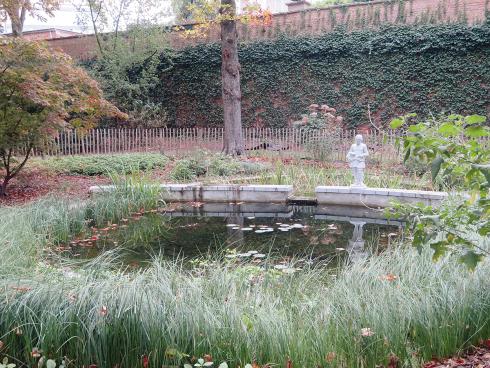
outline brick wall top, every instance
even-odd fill
[[[249,42],[264,39],[271,39],[281,34],[297,35],[318,34],[328,32],[341,25],[350,30],[366,27],[376,27],[385,23],[409,24],[465,22],[471,24],[484,22],[490,11],[490,1],[486,0],[386,0],[327,7],[319,9],[314,8],[306,10],[275,14],[272,18],[272,24],[267,26],[239,24],[238,29],[240,42]],[[96,55],[96,41],[93,35],[82,36],[59,39],[49,40],[50,45],[61,49],[76,59],[85,59]],[[169,42],[173,48],[182,48],[198,43],[219,42],[219,27],[212,27],[208,31],[206,36],[195,39],[183,37],[182,32],[173,32],[169,34]]]

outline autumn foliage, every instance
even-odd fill
[[[114,106],[103,98],[101,90],[98,85],[83,69],[76,67],[70,57],[63,53],[50,50],[44,44],[17,39],[0,38],[0,168],[4,170],[3,183],[0,189],[0,195],[4,194],[8,183],[22,168],[34,149],[42,149],[44,145],[49,144],[60,130],[73,128],[82,132],[95,126],[100,118],[108,116],[126,120],[126,115],[122,113]]]

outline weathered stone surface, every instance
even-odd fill
[[[161,196],[163,200],[171,202],[186,202],[190,201],[201,202],[243,202],[286,203],[288,198],[292,194],[293,188],[291,185],[215,185],[205,186],[198,184],[162,184],[159,187],[162,192]],[[115,187],[110,185],[108,186],[95,186],[90,188],[90,193],[100,193],[113,191]]]
[[[360,188],[341,186],[320,186],[315,189],[317,199],[319,204],[327,204],[353,206],[359,206],[378,207],[382,208],[390,206],[391,202],[396,201],[404,203],[423,203],[427,205],[437,205],[449,195],[444,192],[423,191],[415,190],[392,189],[380,188]]]

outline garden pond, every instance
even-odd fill
[[[69,245],[58,248],[76,259],[89,259],[116,248],[122,251],[121,259],[128,267],[141,268],[156,256],[172,259],[180,258],[186,261],[194,262],[217,255],[232,260],[248,261],[257,264],[271,258],[277,260],[276,268],[288,272],[289,265],[296,261],[315,260],[329,261],[334,265],[361,258],[367,257],[371,254],[381,252],[402,236],[402,222],[385,219],[383,212],[356,207],[331,207],[272,204],[242,204],[202,203],[173,204],[163,209],[136,213],[117,224],[108,223],[106,227],[92,227],[92,233],[73,240]]]

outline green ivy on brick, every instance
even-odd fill
[[[335,108],[350,127],[368,123],[368,105],[372,118],[378,123],[386,124],[393,117],[409,112],[417,112],[420,117],[443,112],[449,113],[490,115],[490,22],[471,26],[463,24],[429,25],[395,25],[349,32],[341,28],[320,36],[299,37],[281,36],[273,40],[242,44],[240,50],[242,93],[242,114],[244,126],[285,127],[290,120],[299,117],[310,103],[325,103]],[[173,58],[174,67],[161,74],[160,83],[152,94],[154,99],[162,103],[168,112],[170,122],[176,126],[222,126],[220,67],[220,48],[218,44],[203,44],[182,50]],[[161,59],[161,71],[167,68],[168,59]]]

